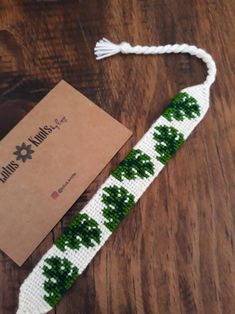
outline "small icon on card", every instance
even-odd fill
[[[59,193],[56,191],[54,191],[51,195],[51,196],[53,199],[57,199],[59,197]]]

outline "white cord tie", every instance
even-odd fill
[[[122,42],[121,44],[120,42],[119,49],[120,47],[120,52],[123,54],[129,54],[131,50],[132,46],[128,43],[126,42]]]
[[[205,87],[209,88],[215,80],[216,72],[216,66],[214,61],[210,54],[209,54],[204,50],[193,45],[183,44],[178,44],[170,45],[170,44],[163,46],[139,46],[141,45],[131,46],[128,42],[123,42],[119,44],[115,44],[108,40],[104,38],[102,40],[98,41],[96,45],[94,50],[97,61],[114,55],[119,53],[126,54],[162,54],[177,53],[175,54],[182,53],[187,53],[200,59],[207,65],[207,70],[208,74],[206,79],[204,83],[203,83]]]

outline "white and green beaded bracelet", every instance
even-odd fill
[[[56,306],[66,292],[80,275],[113,232],[144,192],[198,124],[204,116],[209,107],[209,101],[210,87],[215,80],[216,72],[216,65],[211,56],[203,50],[186,44],[178,45],[154,46],[150,47],[146,46],[132,46],[128,43],[114,44],[106,39],[103,39],[96,44],[95,53],[98,60],[118,53],[151,54],[180,53],[187,53],[201,59],[206,63],[208,70],[208,76],[203,84],[186,88],[173,98],[165,112],[160,117],[113,172],[99,189],[92,199],[72,221],[54,244],[42,258],[20,288],[18,314],[41,314],[46,313]]]

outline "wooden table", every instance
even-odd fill
[[[105,246],[52,313],[63,314],[109,313],[120,314],[144,313],[149,314],[185,313],[226,314],[235,313],[235,208],[234,180],[235,126],[234,120],[235,106],[234,70],[235,52],[234,38],[235,34],[235,0],[178,0],[80,1],[0,0],[0,93],[1,97],[0,114],[0,132],[2,136],[26,114],[62,77],[135,133],[133,137],[124,147],[48,236],[20,269],[4,253],[0,255],[0,314],[16,313],[19,286],[68,222],[87,202],[111,171],[163,111],[172,96],[182,88],[202,82],[205,76],[205,68],[199,60],[183,55],[157,56],[117,56],[108,60],[97,62],[94,57],[93,49],[97,40],[104,36],[116,42],[125,40],[137,44],[191,43],[203,48],[212,54],[218,66],[217,79],[211,90],[211,107],[205,118],[183,147],[151,186]]]

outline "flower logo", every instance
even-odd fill
[[[32,159],[32,153],[34,153],[34,150],[32,150],[32,145],[27,145],[24,143],[22,143],[21,146],[16,145],[16,151],[12,154],[15,154],[17,156],[16,160],[20,160],[24,162],[28,159]]]

